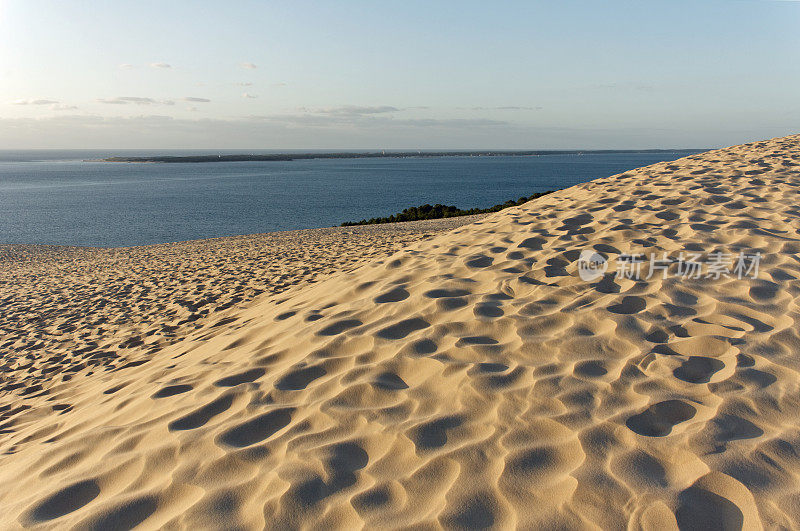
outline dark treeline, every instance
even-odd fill
[[[490,150],[484,151],[453,151],[365,152],[298,153],[205,155],[181,156],[121,157],[111,157],[102,159],[103,162],[162,163],[186,163],[284,161],[318,159],[392,158],[409,158],[450,157],[463,156],[478,157],[558,155],[632,153],[664,153],[688,150],[665,150],[651,149],[649,150],[577,150],[497,151]]]
[[[525,197],[521,197],[517,200],[509,200],[486,209],[474,208],[463,210],[454,206],[438,204],[432,205],[428,204],[407,208],[400,213],[386,217],[372,218],[368,220],[364,219],[357,222],[344,222],[340,226],[352,226],[411,221],[436,219],[463,216],[478,214],[496,212],[506,208],[520,205],[526,202],[553,192],[552,190]]]

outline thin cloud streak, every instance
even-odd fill
[[[165,105],[169,106],[174,105],[174,101],[170,100],[158,100],[148,97],[144,97],[122,96],[124,97],[106,98],[99,98],[95,100],[99,103],[107,104],[120,105],[134,104],[137,105]]]
[[[385,116],[350,117],[317,115],[280,115],[254,116],[235,119],[179,119],[161,115],[147,115],[123,117],[106,117],[95,115],[66,114],[37,118],[0,118],[0,144],[9,149],[20,149],[24,146],[46,148],[91,148],[101,144],[109,148],[157,149],[162,147],[236,149],[273,146],[277,149],[370,149],[374,148],[411,149],[425,148],[436,149],[596,149],[665,147],[664,138],[668,137],[673,147],[689,147],[702,145],[700,140],[711,134],[719,136],[718,145],[730,145],[753,136],[753,130],[733,127],[729,124],[714,124],[690,136],[682,129],[623,128],[614,130],[582,127],[556,127],[525,125],[492,120],[468,119],[418,119],[400,120]],[[779,136],[785,131],[776,129],[773,136]]]
[[[428,118],[420,119],[399,119],[383,116],[376,116],[377,112],[359,114],[355,113],[334,112],[331,113],[277,114],[251,117],[253,120],[276,123],[282,123],[290,125],[316,127],[337,127],[341,126],[350,127],[371,128],[386,127],[390,128],[399,127],[427,128],[436,127],[455,127],[459,128],[472,127],[483,127],[505,125],[512,125],[508,122],[498,120],[461,118],[445,119]]]
[[[48,105],[57,104],[60,102],[56,100],[42,99],[19,99],[10,103],[16,105]]]
[[[314,110],[302,109],[308,112],[327,115],[352,116],[358,116],[378,114],[398,112],[402,110],[395,107],[386,105],[380,106],[364,106],[346,105],[332,108],[325,108]]]
[[[500,106],[486,107],[482,106],[466,107],[456,107],[457,110],[484,111],[510,110],[525,111],[534,111],[543,109],[541,106],[531,107],[533,106],[524,106],[508,105],[506,106]]]

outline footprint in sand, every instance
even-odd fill
[[[374,511],[378,511],[384,508],[392,505],[392,503],[397,501],[400,493],[397,492],[399,489],[391,484],[384,483],[371,488],[355,496],[352,500],[353,506],[361,513],[368,513]]]
[[[486,336],[470,336],[460,338],[456,343],[457,347],[471,346],[482,345],[496,345],[500,342],[490,337]]]
[[[83,528],[99,530],[112,529],[133,529],[152,515],[158,509],[158,499],[154,496],[146,496],[123,502],[111,510],[104,511],[99,517],[94,518],[78,527]]]
[[[150,397],[154,399],[158,399],[168,397],[187,392],[193,389],[193,386],[185,384],[180,384],[176,385],[172,385],[168,386],[162,388]]]
[[[491,362],[480,362],[478,366],[479,371],[486,373],[493,373],[504,372],[510,368],[506,364]]]
[[[691,356],[681,364],[682,365],[673,371],[673,375],[679,379],[691,383],[708,383],[713,374],[724,368],[725,364],[719,360],[702,356]]]
[[[420,318],[411,318],[399,322],[382,329],[375,335],[384,339],[396,340],[404,338],[413,332],[427,328],[431,325],[428,322]]]
[[[39,522],[46,521],[55,519],[75,511],[86,505],[99,496],[101,490],[98,484],[95,480],[91,479],[75,483],[56,492],[38,503],[30,510],[29,517],[32,521]]]
[[[730,414],[721,414],[710,421],[717,432],[717,439],[724,442],[757,438],[763,435],[765,431],[753,423],[739,416]]]
[[[312,382],[328,373],[322,366],[312,366],[295,370],[287,374],[275,383],[275,387],[280,390],[301,390],[306,388]]]
[[[463,297],[471,294],[469,291],[462,289],[433,289],[435,290],[430,290],[424,293],[424,296],[431,298],[446,298]]]
[[[604,362],[600,360],[590,360],[577,363],[574,368],[574,373],[580,376],[594,378],[606,375],[608,371],[604,365]]]
[[[213,383],[218,387],[232,387],[244,383],[248,383],[256,380],[265,374],[265,369],[261,368],[255,368],[237,374],[222,378]]]
[[[490,529],[496,522],[495,511],[497,510],[496,503],[492,503],[492,496],[488,491],[482,496],[474,497],[458,504],[457,511],[452,514],[446,514],[442,515],[441,521],[447,528],[460,529]]]
[[[646,301],[642,297],[634,296],[625,296],[620,303],[609,306],[608,309],[611,313],[626,315],[638,313],[642,311],[646,308]]]
[[[429,339],[422,339],[412,343],[410,346],[411,351],[414,355],[421,356],[432,354],[436,352],[438,348],[438,346],[433,340]]]
[[[291,486],[284,496],[289,504],[304,507],[311,507],[316,505],[326,498],[340,491],[353,485],[357,482],[356,472],[366,467],[369,462],[369,455],[357,442],[346,442],[337,444],[325,449],[330,454],[324,460],[327,480],[317,474],[299,484]]]
[[[472,268],[485,268],[491,266],[494,260],[492,257],[480,254],[471,257],[465,261],[465,266]]]
[[[744,515],[737,505],[728,499],[710,491],[696,486],[692,486],[682,492],[678,497],[678,506],[675,515],[680,531],[734,530],[743,530]]]
[[[214,417],[224,412],[230,408],[233,402],[233,395],[224,395],[189,414],[178,419],[170,423],[167,428],[171,431],[181,431],[195,429],[203,426]]]
[[[240,448],[249,446],[265,440],[285,427],[291,422],[292,418],[291,413],[295,410],[292,408],[282,408],[258,416],[250,420],[225,431],[219,436],[218,441],[226,445]]]
[[[115,393],[128,385],[127,383],[122,383],[124,384],[117,385],[103,391],[103,394],[109,395]]]
[[[552,277],[569,276],[569,274],[566,270],[566,268],[570,263],[570,262],[561,258],[554,257],[547,260],[547,265],[544,269],[546,277]]]
[[[335,322],[328,326],[317,332],[317,335],[324,336],[331,336],[341,334],[347,330],[363,325],[361,321],[354,319],[346,319]]]
[[[413,431],[411,437],[415,444],[417,450],[429,450],[443,447],[447,444],[448,438],[447,431],[460,426],[463,424],[463,418],[458,415],[444,417],[421,425]]]
[[[548,241],[544,238],[538,237],[532,237],[523,240],[517,247],[522,248],[528,249],[534,251],[543,250],[543,244]]]
[[[695,407],[680,400],[667,400],[650,406],[644,411],[636,415],[629,417],[626,422],[627,427],[637,434],[652,437],[661,437],[669,435],[675,425],[688,420],[694,417],[696,413]]]
[[[409,388],[408,384],[399,376],[397,374],[390,372],[383,372],[376,377],[371,384],[376,388],[389,391],[395,391]]]
[[[490,318],[496,318],[501,317],[505,314],[503,310],[498,303],[482,303],[478,304],[473,308],[473,312],[476,317]]]
[[[410,295],[408,291],[402,287],[396,287],[391,290],[384,293],[374,298],[374,302],[379,304],[388,303],[399,302],[408,298]]]

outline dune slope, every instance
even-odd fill
[[[718,150],[644,168],[560,191],[409,247],[384,260],[255,302],[230,314],[222,327],[210,323],[157,353],[143,366],[107,373],[78,372],[68,381],[54,383],[47,394],[24,401],[28,409],[6,408],[0,432],[0,526],[189,528],[232,527],[419,527],[628,528],[635,529],[796,527],[800,521],[800,193],[800,135]],[[677,263],[646,278],[650,263],[645,262],[640,279],[616,276],[622,254],[739,254],[761,254],[757,275],[680,278]],[[588,282],[579,276],[576,263],[582,250],[598,251],[610,260],[605,274]]]
[[[0,354],[9,353],[0,360],[0,409],[19,395],[24,397],[48,390],[55,377],[83,370],[112,371],[150,360],[151,355],[182,339],[190,331],[224,319],[227,309],[243,307],[264,294],[276,294],[295,286],[311,283],[332,273],[353,270],[366,261],[382,259],[410,244],[484,217],[476,216],[344,228],[340,227],[287,231],[125,248],[100,248],[36,245],[0,245]]]

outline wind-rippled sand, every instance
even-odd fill
[[[390,257],[272,294],[266,293],[201,317],[199,327],[183,327],[175,339],[157,347],[126,345],[124,364],[77,366],[25,342],[5,343],[0,416],[0,527],[157,528],[306,528],[415,527],[710,529],[798,528],[800,516],[800,135],[689,156],[566,189],[411,245]],[[617,257],[624,253],[737,252],[762,253],[758,278],[616,278]],[[587,282],[578,277],[576,260],[585,248],[604,253],[612,265],[602,278]],[[73,321],[75,333],[115,316],[123,291],[106,295],[114,301]],[[124,338],[97,331],[95,342],[116,344]],[[142,305],[175,303],[169,290]],[[203,272],[205,284],[215,279],[213,268]],[[52,300],[71,296],[66,284]],[[248,283],[246,267],[237,278]]]
[[[41,383],[52,382],[54,373],[72,373],[91,366],[106,371],[142,363],[166,346],[181,340],[187,333],[211,322],[223,327],[225,310],[244,306],[260,296],[279,293],[293,286],[312,283],[330,274],[351,271],[365,261],[387,257],[407,245],[485,217],[480,215],[446,219],[364,226],[299,230],[125,248],[97,248],[33,245],[0,245],[0,331],[0,352],[12,354],[0,360],[0,405],[3,391],[18,389],[23,396],[41,391]]]

